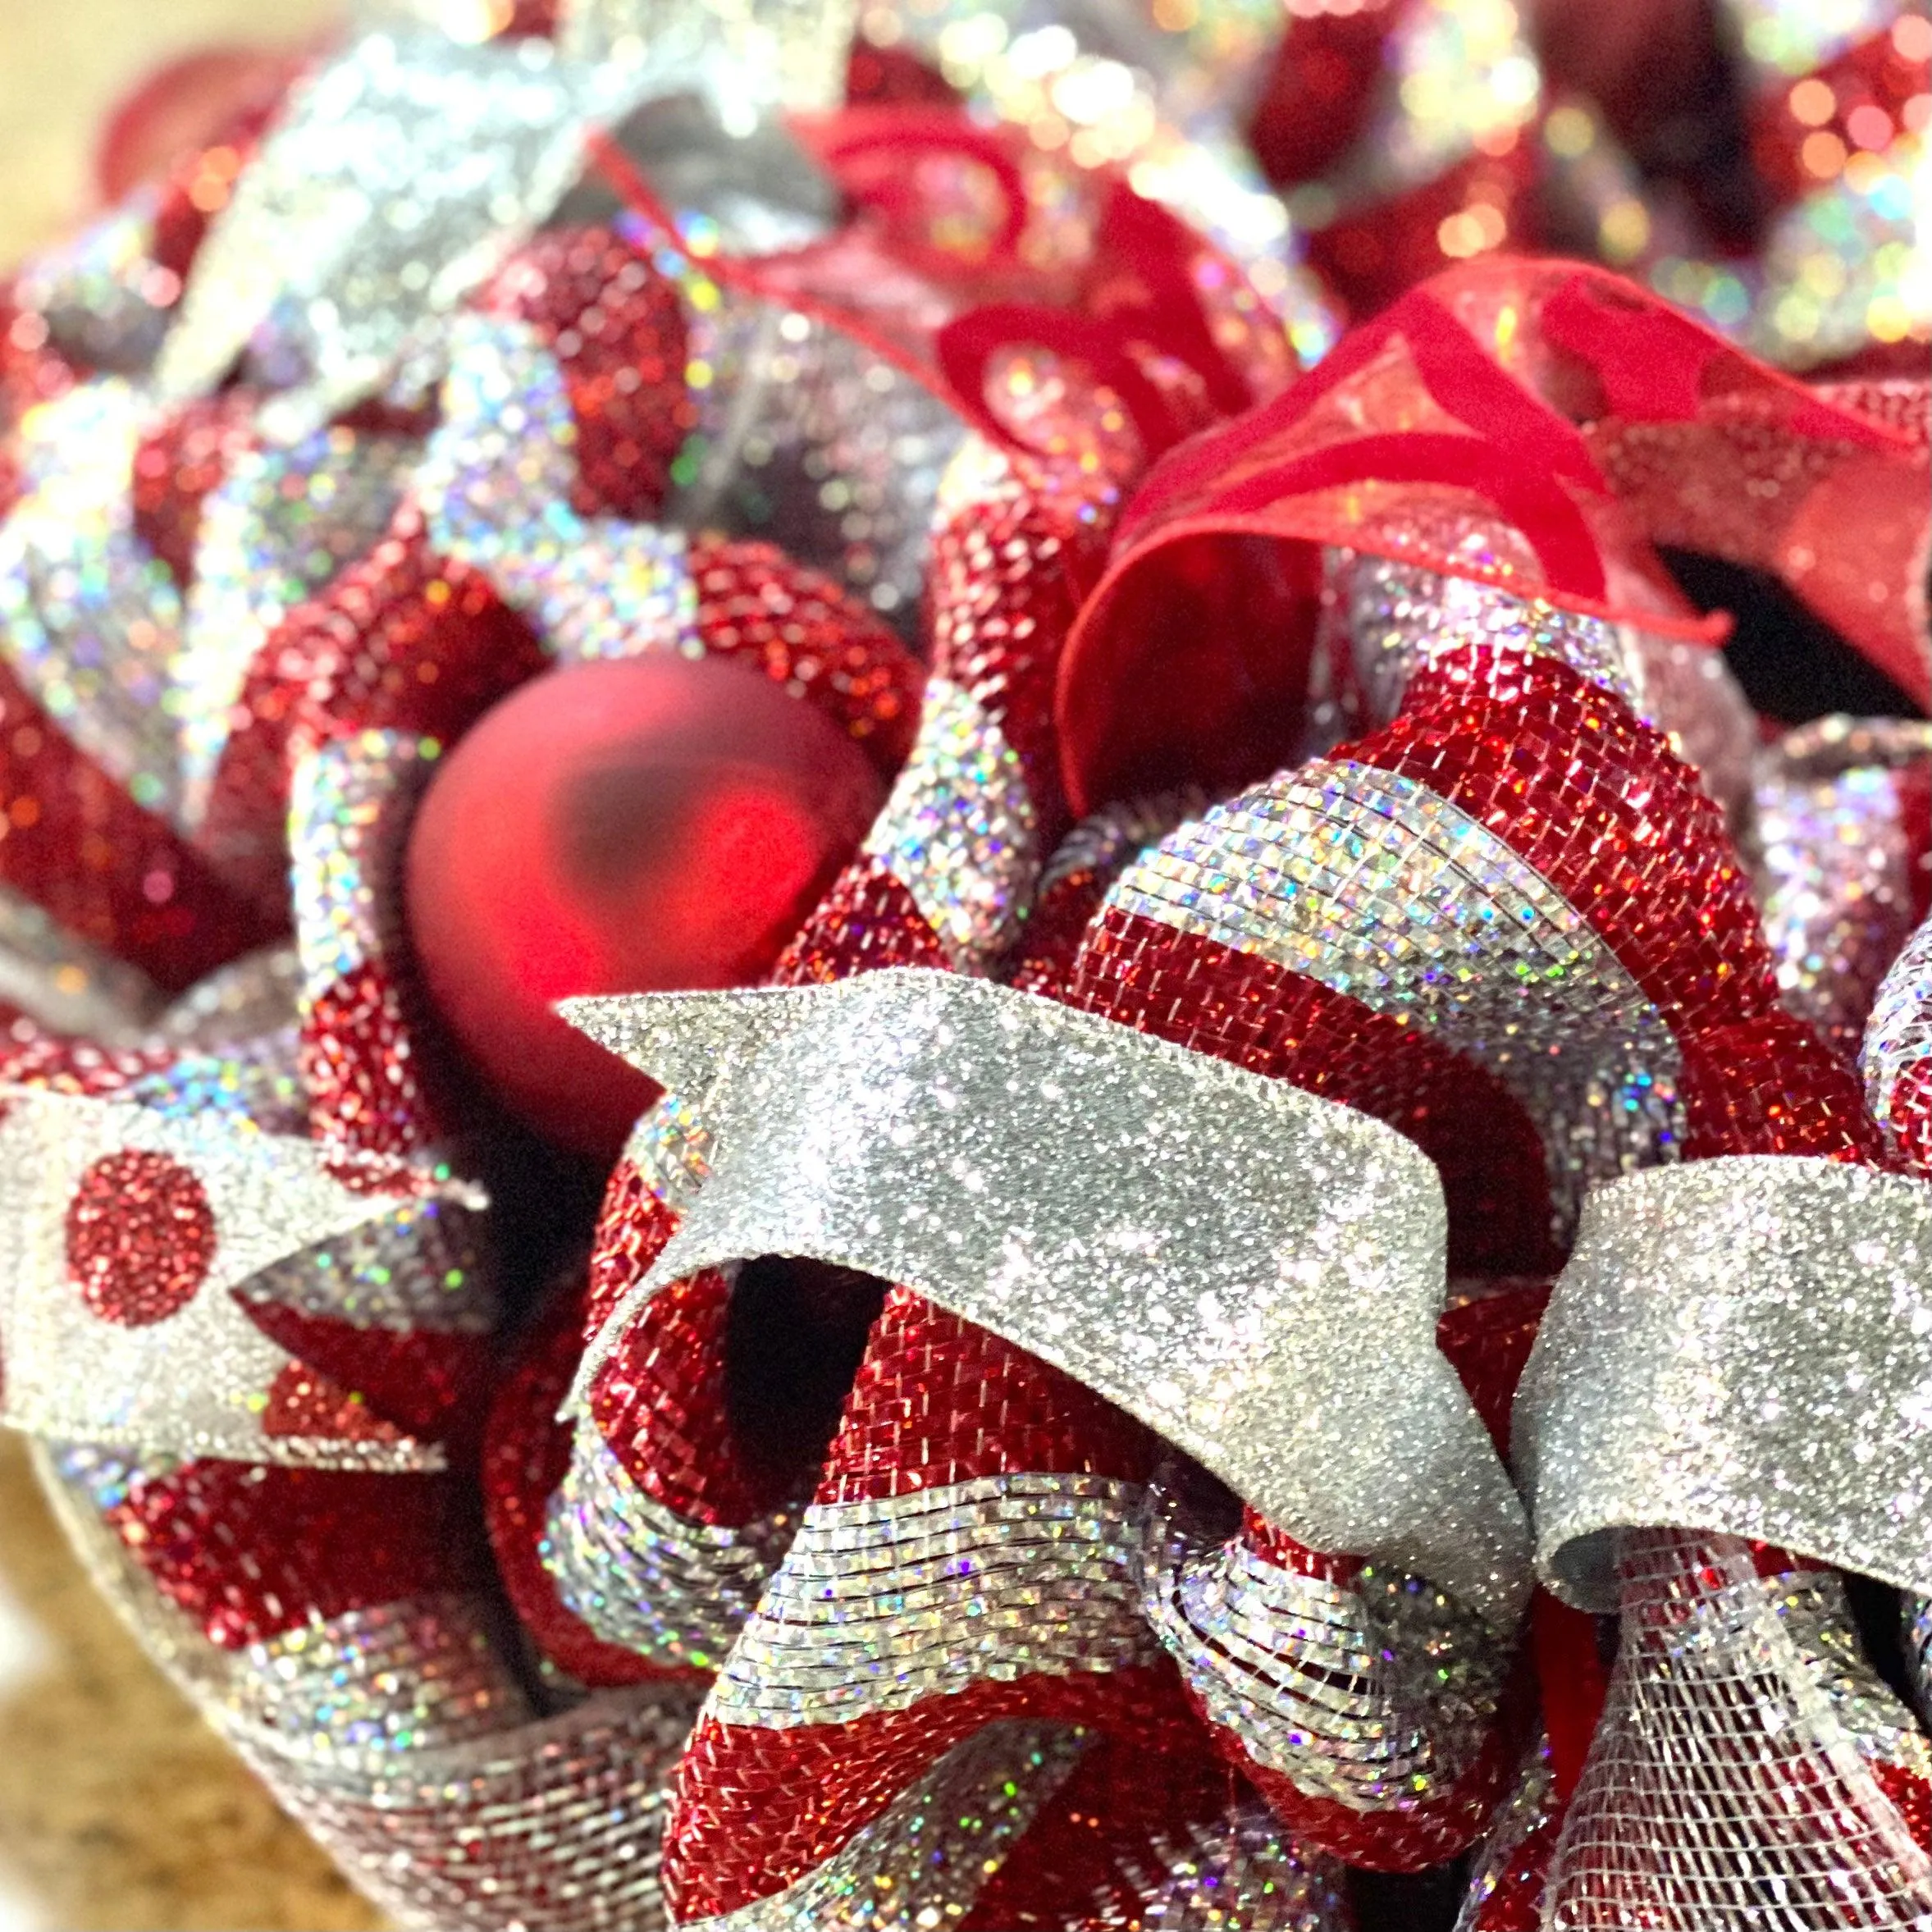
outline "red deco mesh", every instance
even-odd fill
[[[249,442],[249,418],[258,399],[242,391],[226,391],[185,404],[150,432],[136,450],[131,481],[131,504],[135,532],[171,571],[184,591],[191,581],[202,503]]]
[[[528,1338],[498,1389],[489,1414],[481,1475],[488,1500],[487,1523],[498,1575],[522,1624],[550,1661],[581,1682],[616,1686],[660,1675],[660,1669],[634,1652],[605,1641],[560,1601],[538,1551],[545,1532],[545,1506],[569,1466],[570,1436],[553,1421],[569,1386],[580,1353],[583,1313],[581,1292],[556,1294],[537,1331]]]
[[[45,909],[56,923],[95,947],[138,965],[166,991],[179,992],[227,960],[274,937],[273,924],[236,892],[162,819],[134,802],[123,788],[70,741],[11,670],[0,670],[0,881]]]
[[[578,474],[571,503],[582,514],[646,518],[655,514],[669,492],[669,467],[696,418],[684,383],[687,342],[686,321],[676,289],[636,247],[608,227],[540,233],[522,247],[476,300],[481,311],[532,322],[560,359],[578,432],[575,450]]]
[[[546,658],[535,636],[480,573],[435,554],[417,505],[405,501],[386,539],[278,625],[249,666],[216,779],[203,839],[231,867],[242,867],[270,893],[286,871],[282,838],[291,734],[299,726],[315,736],[390,727],[452,740],[509,687],[543,668]],[[479,309],[526,321],[559,358],[574,414],[578,477],[573,506],[585,514],[649,515],[668,486],[668,466],[688,423],[682,313],[675,291],[640,251],[606,229],[587,229],[541,235],[525,244],[475,299]],[[181,523],[205,489],[207,432],[182,430],[174,477],[158,486],[150,519],[162,530]]]
[[[957,1693],[927,1699],[907,1710],[779,1730],[702,1720],[682,1764],[667,1843],[666,1879],[680,1920],[728,1910],[780,1889],[833,1855],[949,1748],[989,1722],[1016,1716],[1098,1724],[1150,1752],[1199,1750],[1178,1684],[1165,1666],[1071,1677],[1027,1674],[1021,1645],[1011,1679],[971,1680]],[[979,1478],[1056,1471],[1141,1481],[1151,1472],[1155,1444],[1138,1425],[1065,1375],[902,1288],[893,1289],[876,1327],[815,1499],[819,1504],[916,1494]]]
[[[1061,650],[1085,591],[1097,577],[1120,468],[1131,436],[1110,422],[1119,405],[1103,393],[1073,398],[1058,421],[1035,416],[1027,432],[1036,441],[1079,450],[1098,443],[1098,467],[1008,455],[1004,464],[986,460],[941,513],[928,556],[926,590],[934,681],[928,702],[943,717],[954,693],[965,692],[983,718],[987,755],[1010,748],[1025,781],[1035,843],[1049,842],[1063,822],[1050,708]],[[738,1522],[775,1492],[747,1478],[748,1446],[724,1423],[719,1394],[728,1365],[730,1299],[720,1282],[699,1281],[657,1295],[634,1319],[594,1385],[591,1411],[599,1434],[645,1496],[688,1511],[691,1523]],[[820,983],[884,966],[949,966],[955,957],[930,906],[973,882],[924,875],[889,844],[849,866],[776,966],[776,984]],[[941,797],[978,781],[943,738],[928,753],[916,750],[900,790],[937,783]],[[664,1215],[641,1187],[614,1193],[598,1245],[640,1253],[631,1223]],[[1158,248],[1135,258],[1155,307],[1176,297],[1158,276]],[[810,1491],[815,1455],[789,1472],[792,1497]],[[866,135],[855,123],[828,138],[864,148]],[[1130,383],[1133,371],[1103,360],[1107,379]],[[1162,414],[1133,412],[1144,436]],[[1056,327],[1041,338],[1057,348],[1065,331]],[[696,1418],[709,1414],[712,1428],[701,1436]],[[868,313],[868,328],[897,326]],[[883,1452],[875,1448],[860,1463],[868,1469]],[[1126,218],[1118,197],[1107,219]],[[951,377],[948,337],[939,346]],[[894,1788],[875,1780],[881,1803]],[[1085,336],[1069,345],[1085,354]]]

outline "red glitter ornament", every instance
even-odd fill
[[[409,842],[405,891],[409,925],[432,995],[460,1041],[505,1102],[546,1134],[586,1152],[614,1154],[655,1090],[555,1016],[553,1003],[573,994],[747,984],[760,978],[870,824],[883,798],[882,781],[868,756],[824,712],[730,663],[652,655],[563,670],[523,687],[468,735],[431,785]]]
[[[193,1299],[212,1267],[217,1245],[215,1223],[205,1190],[194,1172],[162,1153],[123,1151],[95,1161],[80,1177],[66,1217],[66,1242],[69,1273],[94,1314],[126,1327],[148,1327],[177,1313]]]

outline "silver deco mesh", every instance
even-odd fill
[[[1875,998],[1859,1057],[1871,1114],[1897,1139],[1901,1129],[1913,1129],[1923,1103],[1916,1100],[1909,1085],[1902,1094],[1901,1085],[1932,1053],[1932,919],[1914,932],[1889,970]],[[1909,1152],[1916,1167],[1920,1159],[1913,1132]]]
[[[698,1693],[687,1687],[651,1687],[599,1696],[560,1715],[453,1747],[413,1753],[391,1764],[381,1778],[311,1774],[292,1784],[270,1762],[250,1759],[278,1797],[405,1932],[655,1932],[668,1925],[658,1884],[659,1848],[671,1773],[693,1718]]]
[[[464,314],[454,321],[446,337],[450,367],[440,395],[441,418],[412,482],[436,554],[482,570],[505,602],[530,620],[548,651],[560,660],[591,660],[675,650],[693,657],[703,651],[697,633],[697,597],[683,531],[611,516],[584,516],[571,506],[580,477],[575,418],[562,360],[531,324],[497,317]]]
[[[695,391],[701,418],[691,447],[697,460],[670,508],[669,520],[683,528],[708,528],[779,542],[799,562],[825,571],[885,619],[909,632],[917,623],[931,525],[944,471],[965,436],[957,417],[911,377],[830,325],[802,313],[733,293],[719,300],[714,290],[694,315],[690,366],[705,372]]]
[[[1110,895],[1115,907],[1277,964],[1422,1030],[1489,1071],[1521,1099],[1543,1140],[1559,1231],[1564,1234],[1590,1184],[1670,1158],[1681,1138],[1678,1048],[1661,1014],[1585,918],[1488,827],[1409,778],[1340,758],[1304,767],[1216,807],[1130,866]]]
[[[1932,1860],[1916,1842],[1884,1784],[1932,1775],[1932,1747],[1864,1660],[1834,1573],[1799,1572],[1761,1579],[1742,1540],[1675,1529],[1626,1530],[1621,1555],[1622,1640],[1605,1708],[1553,1863],[1543,1924],[1556,1932],[1818,1932],[1932,1925]]]
[[[1110,802],[1080,821],[1065,834],[1041,871],[1039,890],[1042,897],[1075,875],[1088,870],[1108,884],[1130,861],[1158,844],[1187,820],[1198,817],[1209,807],[1208,797],[1194,788]]]
[[[724,1663],[708,1710],[719,1722],[780,1729],[849,1722],[963,1690],[976,1680],[1134,1669],[1156,1654],[1135,1610],[1136,1485],[1086,1474],[1019,1472],[983,1477],[892,1497],[811,1505],[785,1558]]]
[[[950,1750],[834,1853],[786,1889],[720,1915],[685,1923],[688,1932],[907,1932],[956,1924],[971,1910],[988,1879],[999,1870],[1075,1768],[1089,1740],[1071,1726],[1007,1720],[987,1724]]]
[[[156,1590],[99,1514],[130,1465],[90,1447],[37,1450],[41,1482],[95,1581],[149,1651],[273,1793],[401,1932],[664,1932],[668,1924],[657,1870],[670,1778],[702,1697],[697,1685],[656,1684],[603,1694],[547,1715],[535,1715],[486,1635],[486,1613],[477,1601],[441,1596],[317,1622],[236,1651],[220,1650]]]
[[[1637,715],[1663,732],[1736,827],[1748,812],[1756,733],[1754,715],[1720,652],[1706,646],[1558,608],[1473,579],[1454,578],[1388,558],[1331,550],[1325,554],[1331,635],[1345,642],[1366,725],[1379,725],[1396,715],[1410,677],[1435,658],[1474,642],[1557,660],[1620,699]],[[1477,529],[1447,544],[1474,564],[1496,564],[1489,533]]]
[[[1163,1869],[1139,1875],[1146,1895],[1146,1906],[1133,1917],[1106,1914],[1095,1921],[1147,1932],[1342,1932],[1352,1921],[1341,1888],[1340,1867],[1297,1851],[1265,1806],[1250,1797],[1213,1823],[1174,1833],[1153,1848]]]
[[[547,1506],[541,1560],[555,1581],[560,1601],[606,1642],[622,1646],[667,1667],[715,1668],[757,1605],[760,1594],[797,1528],[799,1511],[776,1511],[742,1528],[719,1528],[682,1517],[642,1489],[587,1418],[576,1427],[571,1465]]]
[[[1754,784],[1755,889],[1785,1004],[1854,1050],[1881,980],[1911,929],[1914,866],[1918,862],[1902,806],[1898,779],[1912,766],[1932,764],[1932,728],[1918,721],[1840,717],[1822,719],[1793,732],[1762,753]]]
[[[1241,1537],[1211,1541],[1171,1472],[1150,1489],[1144,1608],[1211,1720],[1231,1729],[1258,1764],[1287,1776],[1299,1790],[1363,1811],[1406,1809],[1444,1797],[1477,1757],[1497,1711],[1505,1660],[1479,1619],[1423,1580],[1366,1565],[1347,1583],[1289,1570],[1249,1550]]]
[[[1514,1789],[1491,1819],[1487,1838],[1473,1862],[1469,1884],[1454,1932],[1495,1932],[1514,1921],[1496,1916],[1515,1905],[1508,1890],[1514,1875],[1534,1861],[1536,1834],[1547,1832],[1558,1810],[1554,1771],[1546,1738],[1539,1737],[1536,1747],[1526,1758]],[[1499,1906],[1495,1902],[1500,1892],[1508,1902]]]

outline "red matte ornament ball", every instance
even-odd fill
[[[744,665],[665,654],[560,669],[528,683],[488,713],[443,760],[417,813],[405,856],[405,906],[411,939],[435,1006],[474,1066],[511,1111],[557,1143],[612,1158],[658,1089],[556,1016],[553,1003],[571,995],[730,986],[758,983],[867,829],[883,801],[883,782],[862,750],[823,713]]]

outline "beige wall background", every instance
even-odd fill
[[[199,46],[240,39],[267,45],[297,42],[342,10],[338,0],[0,0],[0,263],[58,233],[89,206],[90,139],[101,116],[117,98],[162,61]]]
[[[46,1513],[18,1439],[0,1434],[0,1932],[372,1932],[379,1921],[145,1659],[82,1576]],[[161,61],[212,41],[299,41],[337,10],[330,0],[0,0],[0,267],[57,234],[89,210],[93,133],[113,102]]]

